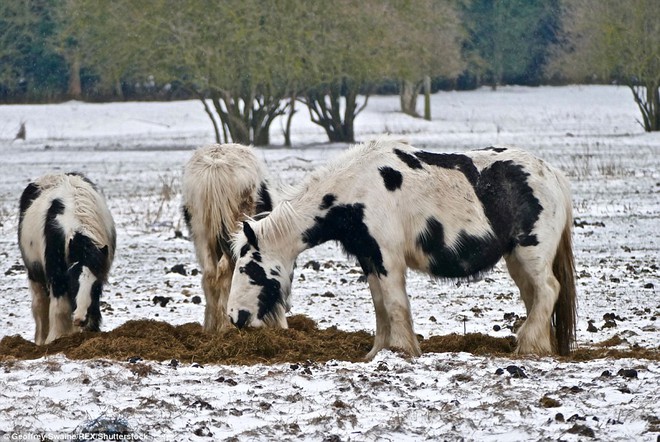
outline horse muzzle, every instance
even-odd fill
[[[240,329],[244,328],[247,325],[249,325],[251,314],[246,310],[239,310],[235,320],[234,315],[230,315],[230,320],[233,325]]]

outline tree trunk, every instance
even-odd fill
[[[294,90],[291,95],[289,102],[289,111],[284,131],[284,140],[285,138],[284,145],[287,147],[292,147],[291,136],[291,128],[293,115],[298,111],[295,109],[296,99],[296,94]]]
[[[221,138],[218,124],[212,110],[206,101],[206,98],[202,94],[198,94],[198,97],[202,103],[205,111],[209,117],[212,123],[214,131],[216,143],[221,144],[223,139]]]
[[[430,76],[424,76],[424,87],[423,85],[424,93],[424,119],[431,122],[431,81]]]
[[[660,84],[649,84],[647,87],[647,101],[649,104],[649,118],[650,122],[649,131],[660,131]]]
[[[275,118],[285,111],[280,107],[280,98],[268,95],[255,96],[257,92],[253,91],[243,96],[227,91],[216,91],[211,94],[211,98],[222,127],[225,142],[233,142],[239,144],[261,146],[268,145],[270,141],[269,132],[270,126]]]
[[[634,99],[642,115],[641,125],[643,126],[645,131],[649,132],[660,131],[660,84],[651,82],[643,86],[631,84],[629,86],[633,94]],[[642,93],[642,89],[646,90]]]
[[[123,87],[122,89],[121,79],[117,79],[115,82],[115,92],[117,97],[121,100],[125,99],[124,98]]]
[[[212,93],[212,102],[216,112],[220,120],[221,125],[223,129],[224,138],[226,142],[232,142],[242,144],[249,144],[249,129],[242,127],[242,120],[236,116],[236,107],[231,97],[221,93]]]
[[[360,86],[347,80],[340,80],[323,89],[314,89],[307,92],[306,97],[306,104],[309,110],[312,122],[321,126],[325,130],[330,142],[344,142],[351,143],[355,142],[354,127],[354,121],[357,116],[366,106],[368,102],[368,94],[365,98],[364,103],[358,106],[357,99]],[[341,104],[342,90],[345,100],[343,118],[341,112]]]
[[[401,111],[406,114],[415,117],[420,117],[416,110],[418,94],[418,87],[412,82],[408,80],[402,80],[401,83],[400,97],[401,107]]]
[[[68,91],[68,95],[70,99],[80,99],[82,95],[81,81],[80,74],[81,65],[79,57],[77,53],[74,53],[70,61],[69,72]]]

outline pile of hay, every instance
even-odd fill
[[[53,354],[61,353],[72,359],[94,359],[101,358],[125,361],[134,358],[159,361],[175,359],[185,363],[206,363],[249,365],[260,363],[270,364],[274,363],[339,360],[355,362],[363,361],[373,343],[373,336],[365,331],[347,332],[335,328],[319,329],[314,321],[302,315],[288,317],[290,329],[251,329],[241,330],[230,328],[219,334],[207,334],[197,322],[176,326],[163,322],[148,320],[131,320],[111,331],[95,333],[85,332],[62,338],[48,345],[39,346],[19,336],[7,336],[0,340],[0,360],[25,359],[34,359]],[[489,355],[511,356],[515,348],[514,337],[500,338],[475,333],[463,335],[434,336],[419,342],[423,352],[467,352],[479,355]],[[660,352],[650,349],[617,350],[604,346],[599,348],[579,349],[569,358],[562,359],[584,360],[606,357],[630,357],[660,360]]]

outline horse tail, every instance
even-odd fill
[[[215,266],[223,254],[230,254],[230,246],[231,236],[238,226],[238,222],[246,216],[253,215],[259,187],[263,179],[264,172],[262,166],[250,147],[234,144],[212,145],[197,149],[185,167],[183,177],[183,204],[200,262],[205,266]]]
[[[567,204],[567,218],[552,266],[554,275],[560,285],[559,295],[554,310],[554,321],[557,350],[560,355],[569,355],[574,345],[576,337],[577,305],[575,278],[575,268],[571,232],[573,222],[572,215],[572,210],[569,193]]]

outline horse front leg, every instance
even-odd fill
[[[383,306],[388,318],[389,328],[389,336],[387,344],[387,348],[400,350],[410,356],[421,356],[421,350],[414,331],[409,299],[405,287],[405,265],[397,269],[390,267],[392,269],[387,276],[381,276],[381,286],[383,297]]]
[[[405,278],[406,264],[397,264],[396,260],[387,259],[386,255],[384,262],[387,274],[378,275],[373,273],[368,276],[368,280],[376,312],[376,334],[373,349],[367,354],[367,359],[372,359],[382,348],[387,348],[400,350],[410,356],[421,356],[421,350],[414,331],[409,302],[405,286]]]
[[[367,280],[373,300],[376,316],[376,333],[373,346],[371,350],[364,359],[371,360],[379,351],[388,346],[390,331],[390,326],[389,319],[383,300],[383,296],[379,277],[375,274],[372,273],[367,276]]]
[[[59,338],[73,333],[74,329],[72,319],[72,310],[70,301],[65,294],[65,296],[56,297],[51,294],[49,305],[49,331],[44,344],[49,344]]]

